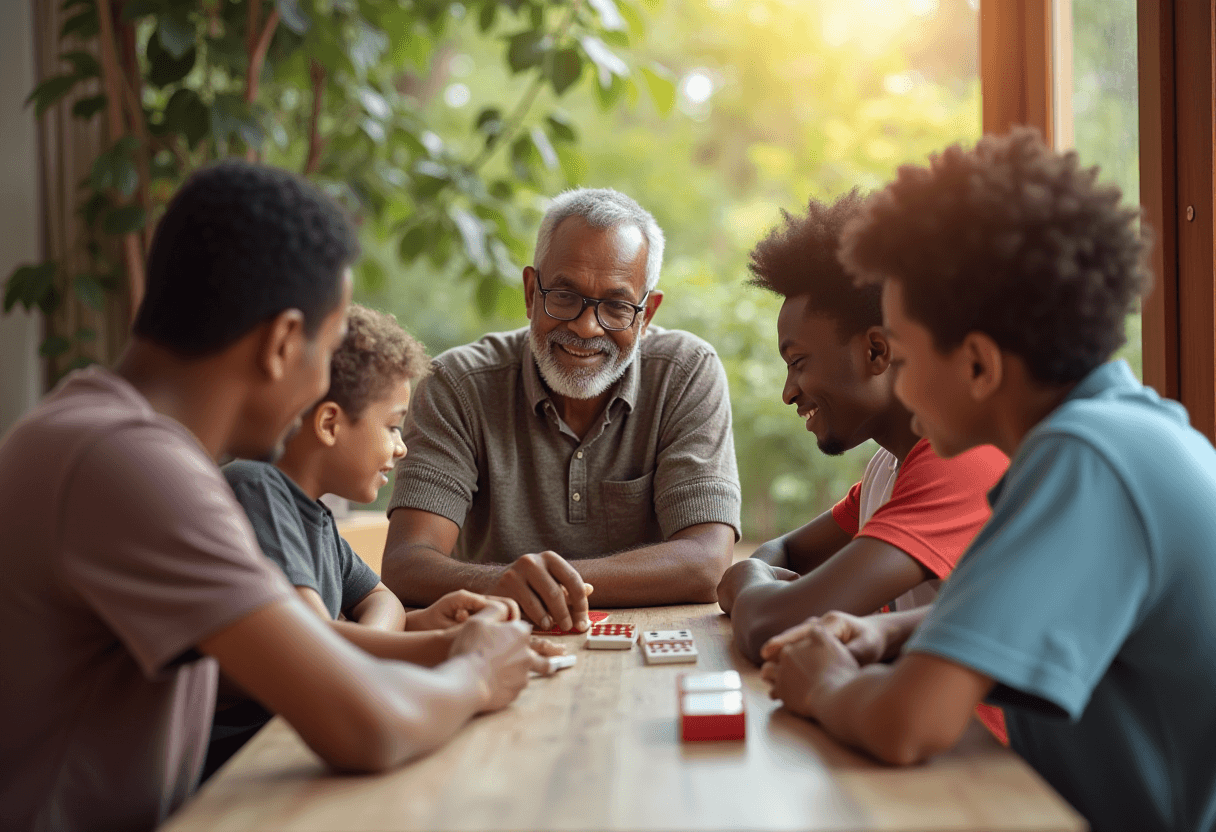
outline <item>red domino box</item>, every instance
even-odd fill
[[[746,733],[746,719],[741,681],[737,672],[730,671],[722,673],[682,674],[678,680],[678,690],[682,741],[695,741],[744,740]]]

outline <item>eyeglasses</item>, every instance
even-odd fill
[[[573,321],[580,317],[587,306],[593,306],[598,323],[606,331],[620,331],[630,328],[636,320],[637,315],[645,309],[644,302],[649,292],[642,298],[643,304],[635,304],[621,300],[606,300],[586,297],[576,292],[563,289],[547,289],[540,283],[540,271],[536,271],[537,285],[542,298],[545,312],[552,318],[562,321]]]

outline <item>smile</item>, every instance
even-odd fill
[[[565,352],[573,357],[585,359],[603,355],[602,351],[585,351],[579,350],[564,344],[557,345]]]

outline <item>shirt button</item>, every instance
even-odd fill
[[[581,496],[578,492],[574,492],[572,496],[573,501],[578,502],[581,500]]]
[[[576,458],[578,459],[582,459],[584,454],[581,450],[576,452]]]

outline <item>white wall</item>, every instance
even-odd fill
[[[0,286],[18,264],[39,262],[39,208],[35,122],[32,108],[26,109],[23,102],[34,84],[33,27],[30,3],[38,0],[0,0]],[[40,369],[37,351],[41,328],[38,316],[25,314],[19,307],[8,315],[0,314],[0,435],[37,401],[41,391]]]

